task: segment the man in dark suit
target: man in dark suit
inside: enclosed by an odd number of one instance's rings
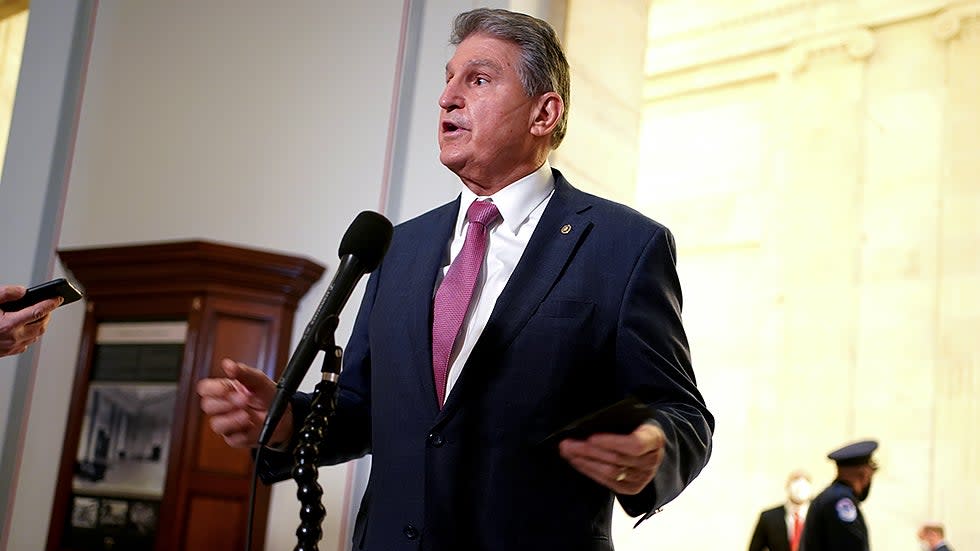
[[[666,228],[631,209],[576,190],[546,159],[566,133],[569,68],[554,31],[544,21],[502,10],[478,9],[456,17],[452,40],[457,49],[447,64],[439,124],[440,161],[461,178],[462,193],[453,201],[396,227],[388,254],[370,277],[344,358],[337,409],[321,448],[322,461],[331,464],[372,453],[370,480],[355,525],[353,548],[370,550],[419,549],[438,551],[522,550],[609,551],[613,499],[642,521],[675,497],[699,474],[709,458],[714,422],[696,386],[683,326],[673,238]],[[225,360],[226,379],[205,380],[197,387],[212,427],[232,445],[253,445],[273,392],[271,381],[249,367]],[[600,433],[551,445],[541,443],[557,428],[631,394],[645,403],[647,420],[627,434]],[[310,396],[298,392],[270,442],[286,448],[294,444],[292,426],[309,411]],[[291,461],[288,453],[259,465],[265,481],[284,479]]]
[[[812,501],[804,527],[800,551],[869,551],[869,533],[858,504],[868,497],[873,476],[878,467],[871,456],[879,445],[874,439],[850,443],[830,453],[827,457],[837,463],[837,476],[835,481]]]
[[[809,475],[802,471],[795,471],[789,476],[786,485],[787,500],[785,504],[766,510],[761,513],[749,546],[749,551],[797,551],[811,496],[811,483]]]
[[[942,523],[936,522],[927,522],[922,525],[918,533],[918,538],[923,551],[952,551],[945,539],[945,529]]]

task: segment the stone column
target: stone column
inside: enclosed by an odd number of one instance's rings
[[[621,202],[631,202],[635,191],[639,133],[641,125],[643,72],[647,23],[647,4],[634,0],[578,0],[566,3],[564,44],[571,68],[572,78],[568,133],[564,142],[550,160],[576,187]]]
[[[945,51],[946,100],[943,133],[944,155],[939,178],[939,235],[937,248],[939,275],[936,287],[938,307],[935,313],[937,358],[936,362],[931,475],[927,482],[930,488],[929,515],[951,526],[950,541],[953,546],[967,546],[980,540],[980,530],[972,513],[980,496],[980,445],[976,437],[976,428],[980,423],[980,351],[977,344],[977,329],[980,325],[980,264],[977,248],[980,237],[980,155],[980,70],[980,2],[973,1],[942,12],[934,20],[935,35]]]

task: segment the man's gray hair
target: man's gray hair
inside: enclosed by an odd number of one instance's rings
[[[459,14],[454,20],[450,43],[457,46],[473,33],[481,33],[517,44],[521,48],[522,55],[517,70],[526,94],[531,97],[548,92],[556,92],[564,101],[564,111],[551,137],[552,149],[558,148],[567,131],[567,118],[570,96],[570,69],[557,35],[553,28],[545,21],[523,14],[500,9],[480,8]]]

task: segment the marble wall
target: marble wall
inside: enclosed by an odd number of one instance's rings
[[[980,184],[980,2],[907,0],[701,0],[654,0],[650,5],[634,206],[673,229],[677,239],[688,329],[699,382],[718,420],[714,460],[699,480],[647,528],[622,532],[621,540],[670,542],[691,549],[744,549],[759,511],[781,502],[785,477],[794,468],[807,468],[820,488],[832,481],[833,467],[823,456],[837,445],[865,437],[879,438],[881,468],[865,507],[874,549],[913,548],[918,522],[932,518],[946,522],[952,546],[965,548],[980,540],[980,527],[970,518],[980,500],[980,447],[972,429],[980,422],[980,367],[976,336],[980,312]]]
[[[23,49],[28,17],[27,10],[0,20],[0,168],[2,168],[6,149],[7,139],[10,128],[10,123]]]

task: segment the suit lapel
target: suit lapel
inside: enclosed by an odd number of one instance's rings
[[[454,200],[433,212],[431,219],[410,237],[418,240],[414,247],[410,247],[407,255],[396,264],[398,272],[392,275],[400,280],[404,289],[418,289],[406,296],[407,306],[406,310],[410,345],[405,349],[413,351],[411,365],[418,366],[417,373],[423,394],[431,399],[431,406],[434,412],[438,410],[432,370],[432,342],[431,338],[433,294],[437,275],[445,260],[446,248],[456,222],[460,199]]]
[[[487,368],[483,359],[494,356],[496,352],[506,347],[517,335],[555,284],[580,243],[593,225],[587,213],[589,207],[588,196],[571,187],[559,172],[555,170],[555,191],[544,212],[519,262],[504,288],[493,309],[490,318],[456,384],[459,388],[451,392],[439,418],[449,414],[457,408],[465,389],[465,384],[473,369]]]
[[[782,549],[790,550],[789,532],[790,528],[787,524],[787,510],[785,506],[781,506],[778,510],[778,515],[773,520],[777,540]]]

